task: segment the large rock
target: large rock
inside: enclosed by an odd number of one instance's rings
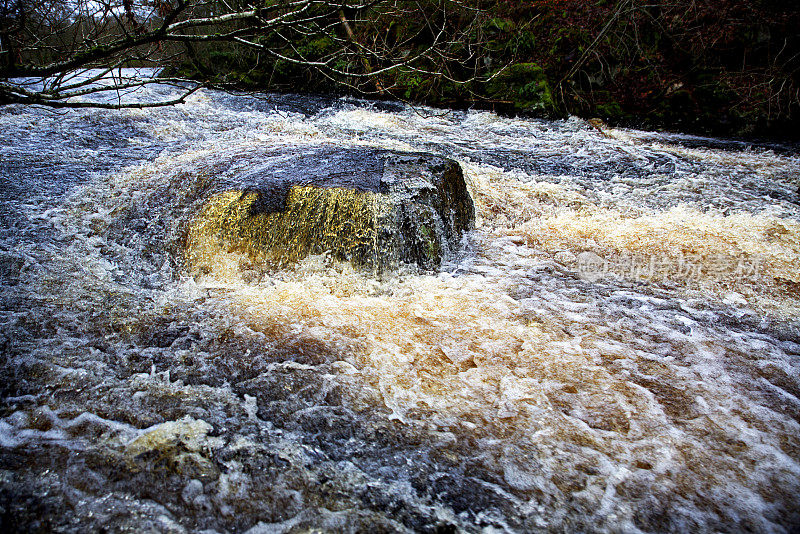
[[[314,147],[297,154],[284,149],[267,154],[255,165],[234,178],[224,179],[213,188],[207,201],[193,220],[189,230],[187,257],[194,268],[212,270],[213,249],[247,254],[255,263],[277,266],[298,261],[308,255],[328,253],[339,260],[352,262],[356,266],[380,271],[405,263],[415,264],[425,269],[435,269],[459,247],[463,233],[474,226],[474,206],[458,163],[450,159],[422,153],[404,153],[375,149],[344,149],[332,147]]]

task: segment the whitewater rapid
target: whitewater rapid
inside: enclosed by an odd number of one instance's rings
[[[445,111],[357,101],[230,94],[201,90],[175,108],[132,111],[83,110],[60,112],[10,106],[0,109],[0,242],[2,382],[0,421],[0,506],[11,531],[283,532],[319,531],[518,532],[792,532],[800,523],[800,158],[794,150],[623,129],[599,129],[577,118],[555,121],[506,118],[484,111]],[[203,272],[192,272],[185,263],[186,229],[210,180],[244,172],[277,146],[300,152],[319,145],[427,151],[454,158],[462,165],[477,209],[477,223],[458,253],[437,274],[408,268],[379,277],[317,255],[289,268],[253,274],[253,266],[237,254],[217,251]],[[146,99],[170,94],[167,87],[149,89]]]

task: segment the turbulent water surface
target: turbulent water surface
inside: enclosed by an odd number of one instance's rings
[[[0,109],[0,329],[2,401],[0,416],[0,503],[3,531],[114,532],[453,532],[791,532],[800,524],[800,160],[795,152],[627,130],[599,130],[578,119],[554,122],[502,118],[487,112],[444,112],[344,101],[237,96],[201,90],[180,107],[142,111],[49,111],[9,106]],[[269,272],[221,249],[205,260],[211,267],[195,273],[186,265],[186,230],[210,181],[244,173],[279,146],[300,153],[328,145],[433,152],[460,161],[476,204],[477,225],[441,272],[362,273],[322,255]]]

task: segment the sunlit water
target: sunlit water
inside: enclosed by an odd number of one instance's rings
[[[595,532],[790,532],[800,524],[800,163],[797,153],[627,130],[598,130],[578,119],[550,122],[503,118],[487,112],[445,112],[341,101],[265,99],[200,91],[185,106],[147,111],[51,111],[12,107],[0,108],[0,241],[2,381],[0,502],[5,530],[172,532],[438,531]],[[277,145],[301,152],[318,144],[431,151],[460,161],[478,210],[477,228],[439,274],[406,269],[379,277],[315,256],[294,267],[255,276],[244,258],[222,252],[209,259],[210,272],[192,273],[184,262],[187,227],[210,181],[244,172]]]

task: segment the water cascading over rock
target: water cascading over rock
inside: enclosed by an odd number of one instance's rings
[[[464,233],[474,226],[474,208],[460,165],[451,159],[424,153],[405,153],[371,148],[347,149],[332,147],[314,147],[297,154],[297,148],[276,149],[243,172],[221,180],[209,189],[210,194],[191,223],[188,234],[187,258],[192,268],[201,272],[212,270],[216,250],[245,254],[256,264],[278,266],[293,263],[309,255],[328,253],[337,260],[351,262],[354,266],[380,271],[395,267],[402,263],[415,264],[424,269],[437,269],[446,258],[458,249]]]

